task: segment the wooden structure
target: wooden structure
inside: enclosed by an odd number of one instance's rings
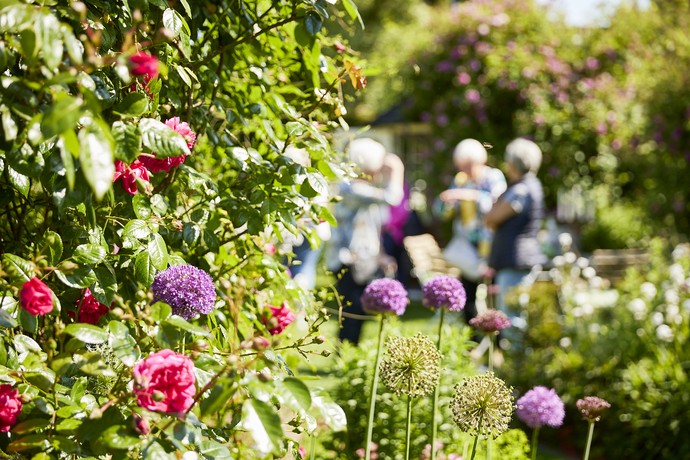
[[[449,264],[443,256],[442,251],[436,240],[431,234],[426,233],[419,235],[404,237],[404,246],[409,256],[412,266],[412,274],[423,284],[429,279],[437,275],[444,274],[459,278],[460,274],[460,269]]]
[[[615,283],[623,279],[628,268],[635,267],[643,269],[647,266],[649,260],[649,255],[647,251],[643,249],[621,249],[617,250],[603,249],[598,249],[593,251],[590,260],[591,265],[596,271],[598,275]]]

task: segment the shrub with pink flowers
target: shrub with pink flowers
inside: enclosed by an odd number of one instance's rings
[[[340,407],[305,384],[297,368],[309,354],[329,354],[320,327],[328,317],[321,298],[295,284],[283,263],[286,253],[265,250],[282,232],[309,233],[300,222],[335,221],[326,206],[329,181],[345,174],[330,138],[342,108],[341,90],[360,61],[353,51],[328,52],[342,37],[329,37],[325,25],[332,19],[355,25],[357,10],[354,4],[304,1],[97,2],[32,1],[0,3],[0,214],[0,457],[23,458],[167,458],[188,456],[246,459],[306,455],[299,436],[307,438],[317,427],[343,429]],[[311,161],[300,165],[285,152],[292,148],[302,149]],[[273,310],[270,328],[261,321],[264,311]],[[283,331],[298,316],[304,327]]]

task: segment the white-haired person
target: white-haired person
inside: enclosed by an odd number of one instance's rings
[[[367,284],[373,280],[395,272],[395,261],[384,252],[382,242],[382,227],[388,218],[389,207],[399,204],[403,198],[404,165],[397,155],[388,153],[383,145],[371,138],[357,138],[350,143],[347,154],[350,160],[359,168],[360,174],[356,179],[343,181],[339,186],[340,201],[334,206],[334,214],[338,225],[333,229],[328,248],[328,259],[329,267],[338,277],[336,289],[343,298],[344,313],[363,315],[360,299]],[[339,338],[355,344],[359,342],[362,324],[361,320],[345,316],[339,334]]]
[[[542,152],[538,145],[526,138],[517,138],[508,144],[505,150],[505,166],[509,185],[506,191],[497,201],[485,219],[486,224],[495,231],[489,263],[496,273],[496,282],[498,286],[497,307],[505,312],[510,317],[514,327],[522,330],[527,324],[519,312],[508,308],[505,301],[506,294],[514,287],[521,284],[532,269],[545,263],[546,258],[536,237],[543,224],[545,204],[542,185],[537,175],[542,159]]]
[[[483,224],[484,215],[490,211],[495,201],[506,189],[506,179],[500,170],[487,165],[488,155],[482,143],[474,139],[465,139],[458,143],[453,152],[453,160],[457,173],[449,188],[440,194],[436,210],[443,217],[453,217],[453,237],[444,250],[444,255],[449,262],[461,268],[461,281],[466,291],[467,297],[464,315],[467,322],[477,315],[476,302],[476,292],[479,284],[488,273],[488,263],[487,258],[493,233]]]

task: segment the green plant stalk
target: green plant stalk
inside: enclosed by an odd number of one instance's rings
[[[484,415],[480,416],[479,422],[477,428],[477,433],[474,439],[470,460],[474,460],[476,454],[478,441],[479,437],[479,433],[481,432],[481,427],[483,420],[483,416]]]
[[[412,403],[412,396],[408,394],[407,414],[406,431],[406,451],[405,460],[409,460],[410,456],[411,425]],[[410,386],[411,388],[411,381]]]
[[[488,370],[493,373],[493,359],[494,349],[495,335],[493,334],[488,338],[490,338],[488,352]]]
[[[538,426],[534,428],[532,436],[531,458],[532,460],[536,460],[537,456],[537,443],[539,431],[539,427]]]
[[[316,430],[312,433],[311,438],[310,449],[309,456],[310,460],[315,460],[316,439]]]
[[[583,459],[588,460],[589,458],[591,443],[593,437],[594,423],[596,422],[590,421],[589,424],[588,436],[587,440],[586,447]]]
[[[374,373],[371,385],[370,396],[369,413],[367,427],[367,433],[365,451],[365,460],[371,460],[371,446],[373,431],[373,422],[375,410],[375,402],[377,391],[379,372],[379,368],[383,343],[383,332],[385,320],[385,315],[380,315],[380,325]]]
[[[431,414],[432,414],[432,423],[431,446],[431,453],[430,460],[436,460],[436,447],[437,425],[437,409],[440,387],[440,381],[434,389]],[[440,313],[437,344],[437,348],[440,354],[441,352],[442,338],[442,334],[444,318],[445,309],[441,307]]]

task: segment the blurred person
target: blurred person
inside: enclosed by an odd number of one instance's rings
[[[488,157],[485,147],[476,139],[465,139],[457,144],[453,153],[453,162],[458,172],[449,188],[440,194],[436,208],[443,218],[453,217],[453,237],[444,250],[444,257],[452,264],[461,268],[461,279],[467,295],[467,302],[463,311],[467,322],[477,315],[476,296],[478,286],[484,277],[490,276],[487,259],[491,243],[492,233],[483,223],[484,215],[490,211],[494,203],[506,189],[506,180],[501,170],[486,165]]]
[[[393,276],[396,270],[395,261],[383,251],[382,228],[388,218],[390,207],[400,204],[404,195],[403,185],[404,169],[403,163],[397,155],[388,153],[383,145],[370,138],[358,138],[351,142],[348,151],[349,159],[360,169],[360,175],[355,179],[342,182],[339,186],[339,195],[343,198],[335,205],[334,214],[338,224],[333,230],[329,247],[329,267],[338,277],[336,288],[343,301],[343,312],[359,315],[364,315],[360,298],[367,284],[373,280],[385,276]],[[339,339],[358,344],[363,322],[359,319],[344,317],[339,334]]]
[[[507,190],[501,195],[485,218],[486,225],[495,231],[488,264],[496,273],[495,277],[498,288],[497,307],[509,316],[514,327],[522,330],[527,324],[519,312],[507,308],[505,295],[514,287],[522,283],[532,269],[546,263],[546,257],[543,253],[537,235],[542,226],[544,215],[544,197],[542,185],[537,175],[542,159],[542,153],[538,145],[531,141],[523,138],[517,138],[508,144],[505,151],[506,174],[509,182]]]
[[[397,269],[394,277],[406,287],[409,280],[410,275],[411,264],[403,243],[405,236],[408,236],[409,224],[412,217],[412,212],[410,208],[410,187],[404,182],[403,189],[404,191],[403,198],[398,205],[390,207],[388,219],[383,226],[382,242],[385,253],[395,259]]]

